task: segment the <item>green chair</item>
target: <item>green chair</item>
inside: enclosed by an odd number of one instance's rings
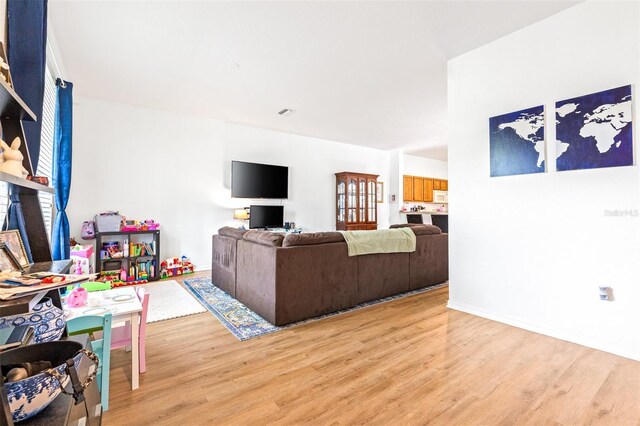
[[[84,288],[89,292],[94,292],[99,291],[110,290],[111,286],[110,282],[85,282],[78,285],[83,288]],[[66,287],[67,291],[72,291],[77,285],[70,285]]]
[[[110,361],[111,339],[112,317],[112,313],[107,313],[103,316],[82,316],[71,319],[67,321],[67,331],[70,336],[80,334],[89,334],[93,338],[94,331],[102,331],[102,338],[91,341],[91,349],[99,358],[100,364],[97,371],[97,380],[101,395],[101,403],[103,412],[108,410],[109,398],[109,377]]]

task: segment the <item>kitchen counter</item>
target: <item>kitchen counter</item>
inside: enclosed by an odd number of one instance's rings
[[[429,215],[430,217],[428,220],[434,225],[440,228],[444,233],[448,233],[448,212],[426,211],[410,212],[412,211],[400,211],[401,214],[410,215],[410,214],[417,215]],[[422,219],[427,223],[427,219]]]
[[[400,211],[401,214],[419,214],[438,215],[447,216],[448,214],[448,212],[425,211],[411,212],[413,211]]]

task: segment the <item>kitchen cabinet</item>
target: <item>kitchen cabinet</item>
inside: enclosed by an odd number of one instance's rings
[[[426,202],[433,202],[433,198],[434,196],[433,192],[434,188],[434,179],[428,178],[424,178],[423,201]]]
[[[420,177],[413,177],[413,201],[424,201],[424,178]]]
[[[409,176],[403,176],[403,200],[406,201],[412,201],[413,199],[413,177]]]
[[[373,230],[377,229],[377,204],[376,200],[377,182],[377,175],[348,172],[336,173],[336,229],[349,231],[356,230]]]
[[[444,191],[448,191],[448,181],[443,179],[439,179],[427,177],[409,176],[404,174],[403,179],[403,202],[434,202],[433,190]]]

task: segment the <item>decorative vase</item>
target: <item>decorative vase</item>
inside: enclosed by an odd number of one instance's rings
[[[33,417],[49,405],[61,392],[60,386],[66,386],[70,380],[67,371],[66,360],[73,358],[74,367],[78,368],[83,356],[81,343],[72,341],[59,341],[25,346],[7,351],[2,354],[3,364],[18,364],[45,360],[51,362],[54,368],[60,375],[60,380],[47,372],[42,372],[18,381],[5,383],[4,387],[7,393],[9,408],[12,414],[13,422],[18,422]]]
[[[10,326],[29,325],[34,327],[34,334],[33,343],[41,343],[59,340],[65,329],[66,324],[64,318],[64,312],[53,304],[51,298],[43,298],[40,303],[35,305],[32,312],[5,317],[0,318],[0,329],[6,328]]]

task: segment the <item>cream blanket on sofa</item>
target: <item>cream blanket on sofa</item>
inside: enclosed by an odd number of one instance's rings
[[[353,256],[382,253],[414,252],[416,248],[416,235],[408,228],[398,228],[396,229],[390,229],[370,231],[340,231],[344,237],[348,247],[348,255]]]

